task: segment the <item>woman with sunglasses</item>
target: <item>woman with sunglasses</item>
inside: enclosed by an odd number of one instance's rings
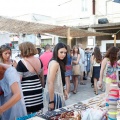
[[[4,45],[0,46],[0,62],[6,64],[11,65],[15,67],[17,66],[17,65],[16,61],[11,59],[11,55],[12,53],[11,48],[7,45]]]

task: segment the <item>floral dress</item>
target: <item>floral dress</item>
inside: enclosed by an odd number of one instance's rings
[[[106,65],[105,76],[104,80],[105,82],[106,83],[116,83],[117,81],[117,73],[116,75],[117,71],[117,61],[113,63],[115,64],[112,66],[111,65],[109,58]]]

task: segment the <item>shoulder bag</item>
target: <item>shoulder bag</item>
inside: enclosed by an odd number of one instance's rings
[[[25,59],[33,68],[35,71],[38,77],[41,82],[42,87],[44,88],[44,78],[40,75],[42,74],[39,75],[35,68],[34,68],[32,64],[29,60]]]
[[[72,67],[73,75],[80,75],[81,71],[80,66],[80,64],[76,64],[78,65],[73,65]]]

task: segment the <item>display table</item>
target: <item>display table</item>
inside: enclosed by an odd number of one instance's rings
[[[85,111],[87,111],[88,114],[89,111],[87,110],[92,110],[92,113],[90,114],[96,114],[94,113],[93,112],[94,109],[96,113],[96,110],[104,111],[104,114],[106,110],[105,105],[105,94],[101,94],[99,95],[94,97],[87,100],[72,104],[73,105],[66,106],[62,108],[52,111],[47,111],[49,112],[44,113],[41,115],[39,115],[30,119],[27,120],[46,120],[44,119],[53,120],[62,119],[64,120],[65,117],[65,120],[70,120],[68,119],[75,120],[82,120],[82,116],[84,120],[85,118],[86,117],[85,113],[86,115]],[[84,118],[84,114],[85,115],[85,116]],[[98,116],[100,117],[99,114]]]

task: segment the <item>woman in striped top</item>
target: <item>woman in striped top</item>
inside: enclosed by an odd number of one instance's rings
[[[37,74],[38,72],[38,74],[42,74],[43,76],[42,72],[43,74],[41,67],[42,69],[42,67],[41,63],[39,59],[33,56],[37,53],[37,51],[33,44],[29,42],[24,42],[19,45],[19,48],[21,52],[21,56],[23,59],[19,61],[17,66],[17,70],[20,75],[21,79],[21,84],[24,97],[26,108],[28,113],[35,112],[36,112],[42,109],[43,107],[43,96],[41,82],[39,79]],[[37,73],[35,72],[37,71]]]

